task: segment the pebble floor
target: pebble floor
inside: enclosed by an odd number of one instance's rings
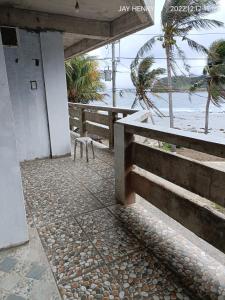
[[[29,219],[37,229],[58,286],[62,299],[100,299],[104,300],[111,299],[135,299],[139,300],[143,299],[164,300],[181,299],[186,300],[191,299],[181,284],[178,277],[173,273],[144,246],[131,231],[129,226],[121,220],[115,209],[113,159],[112,154],[106,150],[96,149],[96,158],[88,163],[84,160],[78,159],[75,164],[70,157],[65,158],[38,160],[23,163],[21,166],[27,213]]]

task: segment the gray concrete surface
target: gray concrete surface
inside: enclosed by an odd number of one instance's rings
[[[43,75],[42,58],[40,46],[39,34],[35,32],[28,32],[25,30],[18,30],[18,39],[19,43],[18,47],[4,47],[5,58],[7,69],[7,74],[9,81],[10,92],[13,110],[13,114],[15,122],[15,127],[17,146],[18,157],[20,161],[44,157],[49,157],[50,153],[50,145],[48,129],[48,120],[46,106],[45,88]],[[37,90],[31,90],[31,86],[30,81],[37,81]],[[36,66],[34,59],[39,59],[39,66]],[[16,63],[16,58],[19,61]]]
[[[209,162],[205,162],[203,163],[209,166],[225,172],[225,162],[218,161],[216,162],[211,161]]]
[[[36,229],[32,227],[32,222],[29,226],[29,242],[22,246],[0,251],[0,300],[61,300],[61,298],[50,267]]]
[[[49,157],[51,152],[53,156],[69,154],[70,150],[69,128],[67,100],[67,92],[65,76],[63,38],[62,34],[58,32],[42,32],[40,33],[23,30],[18,30],[18,47],[4,47],[6,65],[14,117],[15,122],[18,156],[20,161],[45,157]],[[37,89],[32,90],[30,81],[37,81]],[[38,65],[36,65],[35,59],[38,59]]]
[[[25,0],[18,4],[16,0],[9,0],[6,7],[4,0],[0,0],[0,5],[2,5],[0,12],[0,25],[13,27],[17,26],[21,28],[28,28],[32,30],[42,30],[59,31],[64,33],[64,39],[65,57],[68,58],[76,54],[80,54],[107,44],[113,40],[119,39],[139,30],[143,29],[152,25],[154,18],[154,0],[133,0],[132,3],[127,3],[123,0],[109,1],[105,1],[104,5],[98,0],[87,1],[83,2],[79,10],[75,10],[75,3],[68,1],[60,2],[53,0],[47,5],[45,1]],[[124,5],[126,5],[125,12],[119,8]]]
[[[49,131],[52,157],[57,156],[68,154],[71,152],[70,137],[69,126],[68,105],[67,90],[65,72],[64,60],[63,37],[62,33],[58,32],[40,32],[40,41],[43,65],[43,73],[45,85],[45,93],[46,97]]]
[[[11,101],[5,62],[5,58],[0,33],[0,109],[0,189],[1,193],[0,198],[0,248],[3,248],[22,243],[28,240],[27,226],[26,224],[24,202],[19,164],[17,153],[16,144],[15,131],[12,106]]]

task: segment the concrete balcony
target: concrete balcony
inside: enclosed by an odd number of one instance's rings
[[[85,160],[77,160],[75,164],[70,158],[34,161],[22,164],[23,179],[28,216],[31,222],[37,229],[61,294],[67,299],[142,299],[155,295],[155,299],[164,299],[164,297],[175,297],[180,296],[188,298],[181,285],[177,283],[177,278],[155,257],[147,251],[147,247],[133,234],[129,227],[119,215],[120,207],[116,205],[114,190],[113,156],[111,152],[104,150],[95,147],[97,158],[87,164]],[[137,211],[136,206],[128,209],[126,213],[128,217]]]
[[[224,195],[222,182],[225,175],[222,167],[213,168],[217,163],[208,165],[144,145],[134,140],[132,134],[138,130],[138,134],[147,137],[151,133],[152,138],[167,139],[172,143],[178,138],[181,143],[198,150],[204,145],[204,152],[209,152],[224,157],[224,145],[207,140],[201,141],[173,131],[164,132],[158,128],[153,128],[144,122],[147,116],[141,112],[119,121],[113,126],[109,123],[118,120],[118,114],[129,114],[129,111],[109,112],[108,117],[94,113],[90,111],[80,112],[82,116],[108,124],[101,132],[111,139],[111,148],[114,144],[111,131],[115,127],[115,153],[99,143],[95,143],[96,158],[87,163],[85,158],[77,158],[75,163],[71,157],[36,160],[22,163],[21,168],[30,239],[29,244],[0,252],[0,294],[4,300],[47,299],[136,299],[170,300],[175,299],[214,299],[223,300],[225,296],[225,262],[223,237],[224,229]],[[95,131],[97,124],[87,125],[85,120],[79,119],[74,122]],[[210,190],[206,187],[210,178]],[[163,171],[173,168],[171,173]],[[198,180],[192,180],[196,173]],[[72,135],[72,150],[74,138]],[[201,185],[195,184],[201,180]]]
[[[140,201],[128,208],[116,205],[114,179],[114,158],[112,152],[99,148],[95,144],[96,159],[89,162],[79,159],[74,163],[70,157],[51,160],[40,160],[22,163],[22,172],[26,203],[30,224],[36,228],[49,261],[62,297],[66,299],[189,299],[188,294],[177,275],[172,273],[166,266],[149,251],[149,246],[145,243],[144,233],[147,226],[151,225],[152,220],[144,225],[143,212],[147,209]],[[148,216],[153,217],[152,213]]]
[[[49,294],[49,299],[92,299],[128,299],[223,299],[225,285],[224,270],[225,260],[222,253],[199,238],[140,197],[135,203],[125,207],[116,203],[114,177],[114,154],[96,142],[95,146],[96,158],[87,163],[85,159],[77,158],[75,163],[70,157],[40,160],[25,162],[21,165],[24,191],[30,232],[34,232],[35,245],[36,251],[47,257],[48,262],[42,259],[42,264],[49,275],[43,274],[39,268],[39,278],[29,278],[29,290],[23,288],[27,283],[26,264],[21,266],[20,257],[16,254],[19,250],[11,250],[0,255],[0,267],[6,257],[16,258],[19,263],[6,274],[14,275],[19,270],[22,275],[15,286],[2,286],[0,277],[0,290],[6,295],[11,294],[22,298],[2,298],[6,299],[38,299]],[[38,279],[45,283],[47,292],[37,288]],[[29,252],[35,262],[37,255],[33,256],[34,249]],[[22,253],[28,254],[25,244]],[[51,270],[54,274],[55,286],[51,275]],[[56,284],[61,296],[57,295]],[[51,269],[47,266],[49,262]]]

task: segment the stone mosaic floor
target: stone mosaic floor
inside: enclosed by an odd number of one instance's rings
[[[135,299],[139,300],[143,299],[164,300],[181,299],[185,300],[194,299],[187,295],[177,276],[173,273],[141,243],[131,229],[130,224],[119,218],[119,207],[115,205],[114,188],[113,155],[106,150],[96,149],[96,159],[91,161],[87,164],[85,160],[77,160],[75,164],[70,157],[50,160],[39,160],[22,163],[22,173],[27,213],[31,222],[37,229],[52,269],[57,284],[63,299],[100,299],[104,300],[111,299]]]

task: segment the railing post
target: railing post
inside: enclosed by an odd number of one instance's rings
[[[115,123],[114,126],[114,130],[115,152],[115,190],[117,202],[124,205],[131,204],[135,202],[135,195],[129,182],[129,173],[132,168],[132,148],[133,134],[127,133],[123,124]]]
[[[73,127],[71,121],[71,117],[72,119],[71,114],[72,109],[69,104],[68,108],[69,118],[69,127],[71,132],[73,128],[71,127]]]
[[[79,128],[80,136],[84,136],[85,134],[85,129],[86,131],[85,126],[85,119],[84,110],[83,108],[79,108]]]
[[[71,117],[69,115],[69,128],[71,132],[73,129],[73,127],[71,121]]]
[[[109,149],[113,149],[114,147],[114,124],[116,120],[116,113],[111,111],[108,112],[109,122]]]

